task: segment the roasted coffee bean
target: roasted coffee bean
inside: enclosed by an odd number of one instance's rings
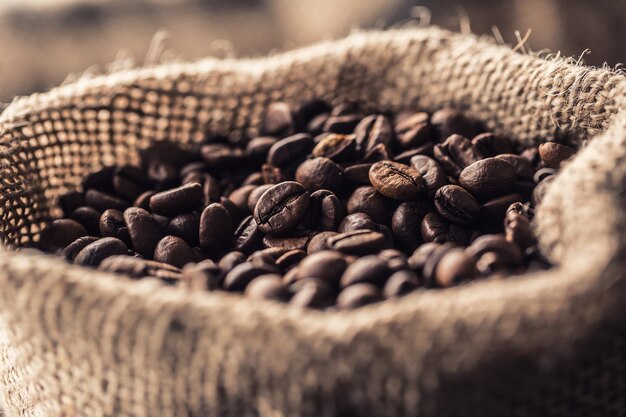
[[[395,125],[396,138],[399,146],[404,149],[414,148],[423,145],[431,139],[432,129],[429,122],[430,117],[427,113],[419,112],[407,117]]]
[[[405,201],[414,200],[423,192],[424,186],[421,174],[415,169],[405,165],[390,161],[382,161],[372,165],[369,172],[369,178],[375,190],[386,197],[396,200]]]
[[[408,263],[406,255],[400,251],[396,249],[385,249],[378,254],[379,258],[383,259],[387,264],[391,272],[394,273],[401,270],[406,270],[410,269]]]
[[[154,191],[146,191],[141,194],[133,201],[132,206],[144,209],[145,210],[150,210],[149,202],[151,197],[157,193]]]
[[[466,229],[459,225],[451,223],[446,220],[438,214],[432,212],[425,215],[422,221],[421,228],[422,237],[425,242],[434,242],[439,243],[452,242],[461,245],[467,244],[469,240],[469,234]]]
[[[511,142],[507,138],[498,136],[492,133],[484,133],[478,135],[472,139],[472,143],[483,157],[492,157],[503,154],[509,154],[514,151]]]
[[[383,224],[388,224],[395,209],[395,204],[393,200],[387,198],[378,192],[371,186],[363,186],[354,190],[347,202],[347,210],[348,214],[360,213],[364,213],[370,216],[376,223]]]
[[[134,250],[147,258],[152,258],[157,244],[163,236],[160,226],[150,213],[143,209],[135,207],[126,209],[123,215],[124,220],[127,227]]]
[[[74,220],[82,225],[87,229],[88,233],[94,236],[98,236],[100,232],[99,227],[99,222],[101,215],[99,211],[91,207],[83,206],[75,209],[70,217],[73,221]]]
[[[356,141],[353,135],[331,134],[325,135],[315,146],[312,152],[313,156],[329,158],[335,162],[340,162],[353,160],[356,156]]]
[[[538,183],[532,193],[532,201],[535,206],[539,206],[542,202],[545,195],[550,185],[554,180],[557,177],[553,175],[545,178]]]
[[[345,217],[340,224],[337,230],[339,233],[343,233],[350,232],[358,230],[370,230],[377,231],[377,225],[371,218],[371,217],[364,213],[354,213]]]
[[[119,239],[111,237],[105,237],[89,244],[82,249],[76,256],[74,260],[74,263],[85,266],[97,266],[106,258],[116,255],[126,255],[128,251],[127,246]]]
[[[221,188],[219,182],[213,177],[207,174],[206,174],[202,185],[203,189],[203,201],[204,205],[208,205],[215,202],[219,202],[221,195]],[[187,183],[182,184],[185,185],[195,181],[191,181]]]
[[[264,265],[277,266],[276,262],[278,258],[290,250],[284,248],[278,247],[273,247],[255,251],[247,258],[247,262],[251,262],[255,265]]]
[[[267,190],[273,186],[272,184],[264,184],[255,187],[248,195],[247,207],[248,207],[250,213],[253,213],[257,203],[260,198]]]
[[[447,178],[445,172],[435,160],[427,156],[421,155],[417,155],[410,158],[410,163],[413,168],[419,172],[422,177],[428,198],[433,198],[438,189],[447,184]]]
[[[222,271],[230,271],[236,266],[242,263],[246,262],[246,255],[239,251],[231,251],[226,254],[219,260],[218,265]]]
[[[290,287],[290,291],[295,292],[290,301],[290,304],[298,307],[305,307],[317,309],[322,309],[327,308],[333,305],[335,301],[334,291],[323,281],[313,278],[304,278],[306,279],[299,280]]]
[[[123,214],[118,210],[109,209],[103,212],[99,223],[100,235],[103,237],[114,237],[123,241],[128,247],[132,248],[131,237],[130,239],[129,231],[126,225]]]
[[[349,134],[353,132],[361,119],[359,116],[353,114],[339,115],[335,116],[331,114],[326,120],[323,127],[323,132],[329,132],[341,134]]]
[[[460,185],[472,194],[478,198],[487,199],[497,197],[512,192],[515,186],[515,182],[517,177],[514,167],[510,163],[498,158],[487,158],[474,163],[463,170],[459,178]]]
[[[355,128],[355,134],[357,151],[362,152],[366,152],[372,149],[377,145],[381,144],[387,147],[389,147],[393,138],[393,132],[391,124],[388,118],[383,115],[371,115],[362,119]]]
[[[247,144],[246,149],[246,153],[252,161],[259,163],[266,161],[270,148],[277,142],[277,138],[269,136],[261,136],[253,139]]]
[[[112,184],[115,167],[111,166],[107,166],[100,169],[87,175],[82,182],[82,186],[85,191],[92,189],[100,191],[109,192],[113,192],[113,184]]]
[[[253,279],[246,287],[244,293],[247,298],[254,299],[264,299],[285,302],[289,301],[290,295],[288,290],[282,283],[281,275],[275,274],[268,274],[266,275],[262,275]]]
[[[303,250],[297,249],[288,251],[276,259],[275,265],[281,269],[281,271],[285,272],[291,269],[300,263],[308,254]]]
[[[307,247],[307,254],[312,254],[320,251],[329,249],[328,243],[328,239],[338,234],[337,232],[329,231],[321,232],[312,237]]]
[[[391,224],[391,229],[395,242],[399,248],[407,253],[411,253],[416,248],[423,242],[421,234],[421,225],[423,218],[427,212],[427,206],[423,203],[410,202],[400,204],[394,213]]]
[[[408,259],[409,268],[417,274],[421,274],[423,270],[425,263],[436,249],[442,245],[440,243],[432,242],[428,242],[418,247]]]
[[[293,116],[290,108],[288,104],[280,102],[276,102],[269,105],[263,119],[263,132],[268,135],[277,136],[288,134],[295,128]]]
[[[257,171],[252,173],[246,177],[246,178],[242,183],[242,185],[255,185],[259,186],[265,184],[262,175],[262,173]]]
[[[312,118],[307,124],[304,130],[308,133],[315,135],[322,133],[325,125],[328,120],[330,116],[329,113],[324,112]]]
[[[199,222],[199,244],[202,249],[208,251],[215,251],[221,249],[229,249],[232,243],[233,224],[228,210],[222,205],[218,203],[213,203],[206,207],[201,214]]]
[[[304,219],[310,204],[310,195],[303,186],[296,182],[284,182],[274,186],[265,192],[259,200],[255,209],[254,216],[259,228],[262,232],[277,235],[284,234],[292,230]]]
[[[438,246],[432,251],[430,255],[427,259],[423,266],[422,273],[424,279],[427,286],[431,288],[436,286],[436,274],[437,268],[441,260],[448,253],[454,248],[456,244],[448,242]]]
[[[525,158],[519,155],[511,154],[501,154],[495,157],[504,160],[510,163],[514,167],[518,181],[522,180],[525,181],[533,181],[533,177],[535,172],[533,165]]]
[[[307,246],[313,235],[313,233],[306,231],[299,231],[290,236],[277,236],[267,235],[263,237],[263,245],[267,248],[274,248],[278,247],[290,250],[297,249],[306,250]]]
[[[482,159],[482,156],[476,147],[466,138],[457,134],[449,136],[442,144],[435,145],[433,152],[434,158],[441,166],[447,174],[455,178],[459,177],[462,170],[468,166]]]
[[[477,260],[486,253],[496,253],[499,257],[498,262],[504,267],[513,267],[520,266],[523,262],[523,255],[519,247],[515,244],[506,240],[504,236],[498,235],[485,235],[477,238],[466,250],[467,254]]]
[[[230,194],[228,198],[237,206],[239,212],[246,215],[253,213],[249,210],[249,203],[250,197],[254,191],[259,187],[255,185],[246,185],[236,189],[232,192]]]
[[[86,228],[78,222],[70,219],[59,219],[53,221],[45,228],[41,231],[39,242],[39,248],[44,251],[53,253],[63,249],[77,239],[89,234]]]
[[[224,275],[220,267],[213,261],[209,259],[207,259],[195,264],[189,264],[184,267],[182,271],[182,286],[191,290],[206,291],[206,290],[210,291],[219,289]]]
[[[446,252],[436,266],[435,275],[435,282],[438,287],[445,288],[452,286],[473,278],[478,274],[476,267],[476,261],[461,248],[453,248]]]
[[[196,262],[196,257],[191,247],[183,240],[175,236],[167,235],[158,242],[154,251],[153,259],[156,261],[166,263],[181,268],[189,263]]]
[[[88,245],[98,240],[98,237],[90,236],[83,236],[70,243],[62,252],[62,256],[68,261],[72,262],[81,250]]]
[[[420,285],[419,279],[414,272],[406,270],[401,270],[391,275],[386,282],[383,291],[384,298],[389,299],[403,296],[416,290]]]
[[[343,288],[360,283],[370,283],[382,287],[391,273],[386,261],[374,255],[370,255],[358,259],[347,267],[340,280],[340,286]]]
[[[305,158],[313,148],[314,144],[312,136],[305,133],[300,133],[280,140],[271,147],[267,156],[267,163],[281,168],[285,168]]]
[[[479,222],[483,225],[491,230],[501,231],[505,214],[509,206],[514,203],[522,201],[523,197],[519,194],[509,194],[487,201],[481,205],[480,209]]]
[[[85,205],[85,200],[83,194],[77,191],[71,191],[66,194],[59,197],[58,203],[62,210],[65,217],[70,217],[73,212],[78,208]]]
[[[98,267],[99,270],[104,271],[127,275],[133,278],[141,278],[147,276],[155,276],[159,270],[163,270],[173,273],[181,273],[180,269],[168,264],[153,261],[144,259],[140,259],[132,256],[124,255],[114,255],[103,260]]]
[[[179,237],[184,240],[192,246],[198,246],[199,242],[199,235],[198,233],[200,221],[200,214],[197,212],[192,212],[190,213],[182,214],[172,218],[169,222],[166,231],[167,234]]]
[[[371,284],[364,283],[362,284],[358,284],[352,285],[342,290],[337,298],[337,306],[341,309],[353,309],[377,302],[382,301],[382,295],[379,288]]]
[[[440,215],[446,219],[454,223],[465,225],[470,223],[478,217],[480,208],[477,202],[472,195],[459,186],[453,185],[447,185],[440,188],[436,193],[434,199],[435,206]]]
[[[156,221],[159,227],[159,230],[163,232],[164,233],[166,232],[170,222],[170,218],[165,216],[163,216],[156,214],[152,214],[153,219]]]
[[[322,280],[329,284],[333,289],[339,285],[339,281],[347,266],[347,261],[345,256],[335,251],[323,250],[310,255],[302,260],[298,267],[297,279],[313,278],[317,278]]]
[[[110,209],[114,209],[122,211],[129,207],[129,204],[125,201],[110,194],[105,193],[94,189],[88,189],[85,195],[85,201],[87,205],[92,207],[100,211],[104,211]]]
[[[351,182],[355,184],[364,185],[371,185],[369,178],[369,171],[372,165],[373,164],[367,163],[363,164],[356,164],[348,166],[344,169],[344,174],[345,180]]]
[[[263,235],[252,215],[247,217],[243,220],[236,229],[234,235],[234,244],[233,246],[235,250],[248,254],[257,249],[261,246]]]
[[[532,246],[536,245],[537,241],[532,229],[530,222],[526,217],[520,217],[508,223],[505,228],[505,235],[507,240],[516,244],[520,249],[525,250]]]
[[[337,230],[340,221],[342,216],[342,210],[341,203],[335,194],[328,190],[319,190],[312,193],[310,199],[310,208],[304,223],[307,227],[314,230],[323,231]]]
[[[329,238],[327,242],[328,248],[347,254],[361,256],[377,253],[384,249],[390,248],[391,244],[384,234],[367,230],[358,230],[352,232],[342,233]]]
[[[572,157],[575,153],[575,149],[571,147],[564,145],[559,144],[552,142],[547,142],[539,145],[538,149],[541,159],[548,167],[558,169],[562,162]]]
[[[477,133],[477,128],[476,124],[461,112],[457,110],[449,108],[443,108],[432,114],[430,122],[438,136],[442,141],[454,134],[458,134],[467,137],[474,137]]]
[[[198,183],[192,183],[158,193],[154,195],[150,198],[150,208],[154,213],[170,217],[190,212],[202,204],[203,196],[202,186]]]
[[[280,272],[277,268],[266,265],[260,266],[256,266],[249,262],[245,262],[236,266],[226,274],[223,284],[223,288],[227,291],[236,292],[243,292],[253,279],[263,275],[278,273]]]
[[[330,159],[322,157],[317,157],[312,159],[308,159],[299,165],[295,173],[295,180],[304,186],[310,192],[314,192],[318,190],[325,189],[337,193],[341,191],[343,184],[343,173],[341,168]]]

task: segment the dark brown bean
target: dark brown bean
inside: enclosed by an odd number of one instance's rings
[[[394,162],[390,161],[381,161],[372,165],[369,172],[369,178],[375,190],[386,197],[396,200],[405,201],[415,200],[424,190],[424,184],[420,173],[412,167]]]
[[[183,240],[175,236],[167,235],[158,242],[154,251],[153,259],[156,261],[166,263],[181,268],[187,264],[190,263],[196,262],[196,257],[191,247]]]
[[[304,219],[310,204],[310,195],[303,186],[295,182],[284,182],[274,186],[265,192],[259,200],[255,209],[254,216],[259,228],[262,232],[277,235],[284,234],[292,230]]]
[[[203,196],[202,186],[198,183],[190,183],[185,185],[155,194],[150,199],[150,207],[152,212],[165,216],[171,217],[193,211],[202,204]]]
[[[470,165],[462,171],[459,180],[460,185],[476,197],[486,199],[497,197],[512,192],[515,186],[515,182],[517,177],[514,167],[509,163],[499,158],[486,158]]]
[[[203,250],[210,251],[229,249],[232,243],[233,224],[228,210],[222,205],[218,203],[213,203],[206,207],[201,214],[199,225],[199,242],[200,246]]]
[[[163,236],[160,226],[150,213],[143,209],[135,207],[126,209],[123,216],[135,251],[147,258],[152,258],[153,254],[158,242]]]
[[[76,221],[69,219],[59,219],[54,221],[41,231],[39,242],[39,248],[44,251],[53,253],[63,249],[77,239],[89,234],[86,228]]]
[[[77,255],[74,260],[75,264],[86,266],[97,266],[106,258],[116,255],[123,255],[127,254],[128,248],[121,240],[111,237],[106,237],[91,243],[84,247]]]

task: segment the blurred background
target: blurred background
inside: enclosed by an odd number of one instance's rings
[[[428,0],[80,0],[0,0],[0,54],[3,58],[0,67],[0,101],[9,102],[16,96],[49,89],[76,74],[87,72],[97,73],[116,68],[172,59],[194,60],[208,55],[219,56],[233,55],[247,56],[291,48],[318,40],[344,36],[353,28],[383,28],[402,24],[417,17],[453,30],[470,30],[479,34],[495,34],[508,43],[515,44],[532,29],[525,46],[534,50],[561,51],[564,56],[584,56],[584,62],[598,67],[606,63],[612,67],[626,59],[623,40],[626,34],[626,0]]]

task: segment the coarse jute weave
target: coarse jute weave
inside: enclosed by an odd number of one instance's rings
[[[5,245],[26,245],[36,239],[41,226],[53,215],[55,198],[99,165],[136,161],[138,148],[166,137],[183,143],[202,139],[207,132],[229,134],[232,140],[256,134],[266,105],[275,99],[294,103],[313,98],[356,101],[364,107],[394,110],[410,107],[431,110],[451,104],[482,120],[488,127],[525,145],[551,139],[565,131],[588,144],[560,173],[536,217],[541,243],[558,267],[549,272],[505,280],[485,281],[445,291],[426,291],[351,312],[300,311],[269,302],[252,302],[230,294],[192,294],[151,281],[141,282],[65,264],[62,260],[23,251],[0,250],[1,383],[9,416],[261,416],[362,416],[626,416],[626,79],[620,74],[522,55],[484,39],[432,29],[401,29],[364,33],[267,58],[248,60],[210,60],[142,69],[85,80],[17,101],[0,116],[0,232]]]

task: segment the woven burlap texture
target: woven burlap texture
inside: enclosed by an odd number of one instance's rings
[[[557,416],[626,415],[626,325],[623,316],[626,299],[626,228],[624,190],[626,175],[626,80],[620,74],[519,54],[485,39],[428,28],[407,28],[380,32],[355,33],[349,37],[266,58],[247,60],[214,60],[149,68],[88,79],[15,102],[0,118],[0,230],[5,245],[28,245],[54,211],[55,196],[78,185],[81,176],[103,164],[137,161],[137,148],[166,137],[183,143],[202,139],[207,132],[229,134],[232,140],[256,134],[266,105],[275,99],[295,103],[312,98],[357,102],[365,108],[392,110],[414,108],[432,110],[448,104],[464,110],[494,130],[527,145],[565,132],[589,143],[559,174],[536,218],[541,242],[558,267],[549,272],[506,280],[481,282],[446,291],[426,291],[352,312],[300,311],[269,302],[251,302],[230,294],[192,294],[151,281],[136,281],[74,266],[36,253],[0,250],[0,298],[2,387],[9,416],[390,416]]]

